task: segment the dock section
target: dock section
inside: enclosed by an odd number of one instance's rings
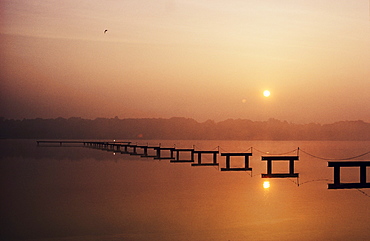
[[[262,156],[262,161],[267,161],[267,173],[265,174],[261,174],[261,177],[264,178],[289,178],[294,177],[292,178],[299,177],[299,173],[295,173],[294,170],[294,162],[298,160],[299,160],[299,156]],[[274,161],[289,161],[289,173],[273,173],[272,170],[272,162]]]
[[[217,161],[217,156],[219,153],[219,151],[213,150],[209,151],[194,151],[195,154],[197,154],[197,163],[193,163],[192,166],[217,166],[220,164]],[[207,163],[202,162],[202,155],[204,155],[205,154],[212,155],[213,157],[213,161],[212,163],[206,162]]]
[[[225,156],[226,158],[226,166],[225,168],[221,168],[221,171],[252,171],[252,168],[249,167],[249,157],[252,156],[252,153],[221,153],[221,156]],[[244,167],[231,167],[230,165],[230,161],[231,157],[244,157]]]
[[[370,183],[367,182],[367,170],[366,170],[369,165],[370,167],[370,161],[333,161],[329,162],[328,163],[328,167],[334,167],[334,183],[330,184],[328,184],[328,189],[342,189],[361,188],[370,188]],[[360,177],[360,181],[357,183],[341,183],[340,178],[340,171],[341,167],[359,167]]]
[[[174,152],[175,148],[173,147],[165,148],[167,147],[154,147],[154,150],[155,148],[157,154],[155,155],[157,156],[153,158],[155,159],[174,159]],[[164,152],[166,154],[167,152],[167,155],[165,156],[163,156]]]
[[[194,162],[194,149],[179,148],[175,148],[174,150],[175,154],[175,159],[170,161],[170,162],[177,163],[184,163]],[[180,153],[188,153],[190,155],[189,159],[183,159],[180,157]]]

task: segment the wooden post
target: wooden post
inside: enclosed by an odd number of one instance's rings
[[[365,184],[366,182],[366,178],[367,180],[366,175],[366,167],[365,165],[361,165],[360,168],[360,183]]]
[[[289,174],[294,175],[294,160],[291,159],[289,162]]]
[[[228,154],[226,157],[226,169],[230,169],[230,157]]]
[[[272,173],[272,160],[270,159],[268,160],[267,161],[267,174],[271,175]]]
[[[215,151],[213,154],[213,164],[218,165],[217,160],[217,156],[218,152],[216,153]]]
[[[246,168],[249,167],[249,156],[245,156],[245,166]]]
[[[340,183],[340,166],[334,166],[334,184],[335,184],[339,185]]]

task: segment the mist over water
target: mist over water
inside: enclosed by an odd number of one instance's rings
[[[308,155],[301,151],[295,165],[295,172],[299,173],[299,178],[269,179],[261,178],[261,173],[266,173],[266,162],[261,160],[262,155],[294,151],[298,147],[308,153],[325,158],[348,158],[369,151],[370,142],[308,141],[255,141],[143,140],[137,144],[160,145],[164,147],[190,148],[194,147],[199,150],[209,150],[218,149],[222,152],[244,152],[253,146],[253,154],[250,158],[250,166],[254,170],[246,172],[222,172],[216,167],[193,167],[188,163],[171,163],[167,160],[159,160],[77,146],[36,146],[36,140],[0,140],[0,174],[2,203],[1,208],[1,240],[33,239],[38,240],[298,240],[366,240],[370,235],[368,227],[370,214],[368,189],[328,190],[326,185],[332,182],[334,169],[327,167],[327,161]],[[350,168],[342,173],[343,181],[358,182],[359,175],[358,170]],[[288,171],[288,164],[280,162],[273,166],[275,172]],[[233,166],[243,165],[243,160],[236,158],[231,160]],[[225,167],[225,157],[218,156],[219,167]],[[212,162],[212,157],[204,156],[204,162]],[[369,160],[369,156],[365,155],[355,160]]]

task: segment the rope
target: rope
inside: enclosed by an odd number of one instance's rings
[[[334,181],[331,179],[313,179],[315,180],[311,180],[303,182],[298,184],[298,186],[300,186],[307,183],[319,181]]]
[[[366,155],[370,153],[370,151],[364,153],[356,156],[340,159],[336,158],[326,158],[317,156],[309,153],[301,149],[300,149],[302,152],[312,157],[323,160],[349,160],[358,158]]]
[[[200,151],[201,149],[201,148],[195,145],[193,145],[193,146],[194,151],[197,147]]]
[[[248,152],[248,151],[252,152],[252,149],[254,148],[250,147],[249,148],[244,151],[244,152]]]
[[[258,176],[262,175],[258,173],[257,174],[253,174],[253,171],[244,171],[251,177]]]
[[[223,152],[227,152],[229,151],[221,147],[219,147],[219,150]]]
[[[299,182],[299,178],[297,176],[297,182],[291,179],[286,179],[294,183],[295,184],[299,187],[300,186]]]
[[[355,189],[357,190],[364,195],[368,197],[370,197],[370,195],[363,191],[359,189]]]
[[[193,149],[197,149],[196,148],[201,151],[202,150],[204,150],[198,146],[194,145],[193,144]],[[211,148],[212,152],[214,150],[219,150],[222,148],[219,146],[214,147],[212,150]]]
[[[229,153],[230,151],[223,148],[219,146],[219,151],[220,151],[224,152]],[[252,147],[250,147],[247,149],[240,152],[246,152],[250,151],[251,153]]]
[[[256,148],[253,148],[253,150],[257,150],[256,151],[264,154],[273,155],[284,155],[295,152],[299,150],[299,147],[298,149],[294,149],[294,150],[283,153],[277,153],[279,154],[274,153],[266,152],[260,150]]]

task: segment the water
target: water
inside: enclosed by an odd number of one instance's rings
[[[220,148],[220,152],[241,152],[253,147],[253,156],[249,159],[253,172],[222,172],[216,167],[193,167],[188,163],[171,163],[167,160],[156,160],[82,147],[37,147],[35,140],[2,140],[0,160],[1,200],[1,240],[171,240],[370,240],[370,189],[327,190],[327,185],[333,178],[333,169],[326,166],[328,161],[311,157],[302,151],[321,157],[332,158],[346,158],[367,152],[370,148],[370,142],[340,142],[224,141],[140,141],[139,144],[160,144],[165,147],[191,148],[194,144],[196,149],[209,150]],[[266,162],[261,161],[262,152],[285,153],[296,149],[300,147],[300,160],[295,163],[295,172],[299,172],[299,178],[269,179],[261,179],[261,173],[266,173]],[[342,181],[351,182],[359,182],[359,170],[354,168],[343,170]],[[288,163],[280,162],[273,166],[273,172],[288,172]],[[232,166],[243,166],[243,160],[231,158]],[[225,166],[225,157],[217,156],[221,167]],[[205,156],[201,159],[206,162],[212,162],[212,156]],[[366,155],[355,160],[370,160],[370,156]],[[269,181],[270,187],[264,188],[264,181]],[[367,182],[369,182],[370,173],[367,168]]]

